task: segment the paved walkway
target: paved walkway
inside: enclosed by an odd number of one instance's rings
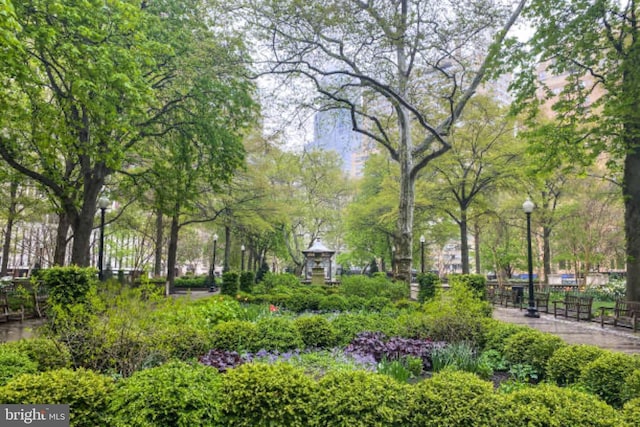
[[[493,318],[511,323],[526,325],[539,330],[557,335],[570,344],[589,344],[603,348],[631,354],[640,354],[640,332],[634,332],[628,329],[606,325],[602,328],[599,323],[570,320],[566,320],[562,318],[556,318],[552,315],[542,313],[540,318],[530,318],[524,316],[526,310],[498,307],[494,306]]]

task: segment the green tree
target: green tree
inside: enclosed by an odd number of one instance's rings
[[[450,139],[452,147],[449,153],[431,166],[436,171],[428,191],[433,195],[434,208],[444,211],[459,227],[461,248],[462,274],[470,274],[468,241],[470,213],[473,206],[478,207],[479,200],[485,193],[497,191],[508,183],[513,183],[513,178],[518,174],[523,148],[514,137],[514,123],[512,119],[507,119],[507,109],[497,105],[487,97],[476,97],[470,101],[458,124],[451,132]],[[476,217],[484,213],[485,209],[476,209]]]
[[[317,90],[316,107],[325,110],[344,108],[350,112],[353,129],[376,142],[399,167],[398,218],[394,235],[399,276],[406,281],[411,279],[414,219],[415,185],[418,174],[428,163],[451,149],[448,135],[469,100],[485,76],[488,64],[495,58],[503,39],[519,14],[522,4],[508,17],[510,11],[495,2],[420,1],[370,2],[337,0],[320,2],[279,1],[247,2],[247,19],[259,30],[257,38],[265,42],[259,49],[266,61],[263,71],[291,79],[301,77],[306,80],[298,87],[312,86]],[[495,43],[491,49],[486,49],[489,40],[495,36]]]
[[[66,236],[69,225],[73,232],[72,263],[88,266],[90,240],[97,200],[110,175],[142,164],[149,144],[165,136],[182,132],[182,138],[192,141],[216,138],[203,123],[220,129],[231,116],[240,129],[246,120],[246,103],[242,100],[250,86],[230,64],[242,63],[242,45],[213,31],[212,13],[199,1],[151,3],[123,0],[104,2],[29,0],[14,4],[16,20],[20,27],[15,42],[9,45],[0,64],[0,78],[3,82],[0,106],[5,113],[0,120],[0,155],[10,166],[41,184],[58,202],[61,210],[58,236]]]
[[[521,72],[514,86],[517,90],[517,102],[521,108],[528,108],[531,113],[539,112],[540,96],[552,103],[557,131],[570,136],[564,144],[549,145],[547,149],[548,158],[564,157],[578,164],[587,164],[606,151],[613,164],[618,164],[617,159],[623,162],[622,192],[625,206],[625,227],[627,259],[627,299],[640,300],[640,203],[640,110],[636,107],[640,96],[640,24],[635,17],[638,11],[636,1],[584,0],[566,0],[550,2],[543,0],[532,0],[524,13],[537,24],[528,51],[518,47],[515,58],[521,60],[518,68]],[[547,82],[539,79],[540,61],[547,67],[546,73],[565,76],[566,83],[560,92],[554,92]],[[513,70],[513,60],[509,66]]]

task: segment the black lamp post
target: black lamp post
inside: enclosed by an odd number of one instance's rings
[[[425,239],[424,235],[421,235],[420,238],[421,258],[421,273],[423,273],[424,275],[425,269],[425,264],[424,249]]]
[[[98,206],[101,212],[100,232],[99,249],[98,261],[99,277],[100,281],[104,280],[104,273],[103,269],[104,265],[104,234],[105,216],[105,212],[109,204],[109,200],[105,196],[101,196],[98,201]]]
[[[245,267],[244,258],[245,260],[245,245],[241,245],[241,271],[244,271]]]
[[[528,256],[528,290],[529,294],[527,311],[525,314],[526,317],[539,318],[540,316],[535,306],[534,294],[533,275],[532,249],[531,234],[531,213],[533,212],[535,205],[528,197],[522,206],[527,218],[527,234]]]
[[[216,254],[218,235],[214,233],[213,238],[213,256],[209,274],[209,285],[210,283],[209,291],[212,292],[214,291],[216,286],[215,277],[215,270]]]

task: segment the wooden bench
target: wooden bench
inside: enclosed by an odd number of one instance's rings
[[[600,319],[601,327],[604,327],[604,323],[609,323],[614,326],[623,326],[632,328],[634,332],[637,331],[637,326],[640,319],[640,302],[636,302],[621,300],[616,300],[612,315],[606,315],[605,312],[612,309],[609,307],[600,307]]]
[[[549,300],[550,294],[547,292],[540,292],[534,291],[534,300],[535,306],[538,312],[549,313]],[[528,298],[524,298],[520,306],[520,309],[527,308],[528,306]]]
[[[495,290],[494,302],[496,302],[502,306],[507,307],[510,305],[515,308],[521,306],[522,301],[519,297],[518,289],[508,288],[503,288]]]
[[[590,321],[592,317],[592,307],[593,297],[569,295],[567,294],[562,301],[553,301],[554,311],[554,317],[561,315],[568,318],[575,318],[577,321],[584,320]]]

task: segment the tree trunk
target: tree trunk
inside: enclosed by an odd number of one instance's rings
[[[162,275],[162,263],[163,241],[163,214],[159,209],[156,213],[156,236],[154,268],[154,274],[157,278]]]
[[[461,244],[461,256],[462,270],[462,274],[469,274],[469,258],[468,235],[468,231],[467,214],[466,210],[462,209],[459,224]]]
[[[167,277],[165,291],[165,295],[170,295],[173,291],[173,286],[176,274],[177,247],[179,231],[179,219],[178,214],[173,214],[171,222],[170,237],[168,246],[167,263]],[[179,208],[177,206],[174,212],[179,212]]]
[[[58,215],[58,223],[56,233],[56,241],[54,251],[53,261],[53,265],[58,266],[63,266],[65,265],[67,238],[70,225],[67,214],[63,212]]]
[[[397,279],[405,282],[410,283],[412,279],[412,244],[415,201],[415,175],[413,175],[413,163],[410,118],[405,109],[401,107],[397,108],[401,140],[399,149],[400,179],[400,192],[397,228],[395,239],[395,244],[396,248],[394,261]]]
[[[638,141],[634,139],[633,143],[627,143],[626,146],[630,147],[625,160],[623,195],[625,207],[625,226],[627,253],[627,288],[626,299],[634,301],[640,301],[640,146]]]
[[[549,281],[549,277],[551,273],[551,255],[550,242],[551,228],[545,225],[543,228],[543,262],[544,284],[548,285]]]
[[[8,272],[8,264],[10,253],[10,248],[14,223],[17,217],[17,196],[18,186],[17,182],[13,181],[10,184],[10,195],[7,219],[4,242],[3,241],[2,260],[2,264],[0,270],[0,276],[6,276]]]
[[[229,261],[230,257],[231,241],[231,232],[230,227],[225,225],[225,240],[224,257],[223,272],[228,272],[230,269]]]
[[[475,254],[475,270],[476,274],[481,275],[480,248],[480,227],[479,227],[476,219],[473,229],[474,238]]]

